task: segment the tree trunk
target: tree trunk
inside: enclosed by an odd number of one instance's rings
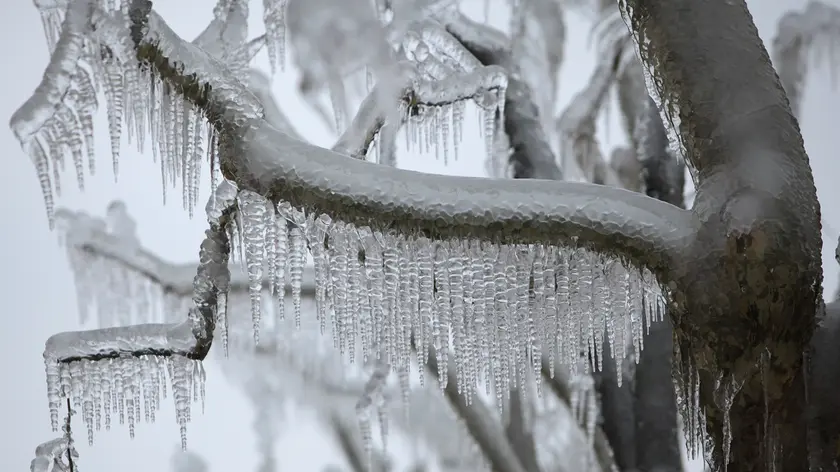
[[[649,84],[657,91],[670,126],[675,128],[698,183],[694,210],[698,225],[696,238],[675,262],[665,284],[671,288],[671,314],[685,374],[697,369],[700,379],[700,403],[713,444],[713,469],[735,471],[760,471],[774,464],[781,470],[808,470],[808,452],[805,439],[803,357],[822,305],[820,253],[820,213],[813,179],[797,123],[744,1],[700,2],[693,0],[627,0],[619,3],[635,36],[644,62],[656,70]]]

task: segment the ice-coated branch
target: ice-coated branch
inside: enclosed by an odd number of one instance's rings
[[[198,347],[208,335],[208,330],[203,326],[194,327],[194,323],[200,323],[198,317],[191,313],[191,319],[178,324],[148,324],[61,333],[51,336],[46,344],[45,357],[51,362],[70,363],[82,360],[97,361],[107,359],[118,359],[125,356],[137,357],[146,356],[168,357],[178,355],[190,358],[201,358],[205,353]]]
[[[561,180],[563,175],[549,144],[540,117],[540,111],[533,101],[531,89],[525,81],[519,78],[520,67],[512,56],[506,38],[499,32],[485,25],[473,21],[461,14],[445,16],[446,28],[471,53],[483,64],[503,67],[508,76],[507,92],[505,96],[504,117],[504,127],[513,151],[510,159],[514,166],[514,176],[518,178],[534,178],[556,180]]]
[[[74,250],[114,262],[119,266],[150,281],[167,293],[173,293],[183,297],[192,294],[192,282],[195,272],[195,267],[191,265],[173,265],[164,261],[141,246],[132,235],[109,231],[105,223],[97,218],[92,218],[81,212],[74,212],[60,207],[56,212],[56,222],[62,231],[64,243],[70,253],[77,284],[91,282],[79,279],[82,271],[86,268],[80,266],[93,262],[88,258],[74,258]],[[93,274],[94,279],[107,274]]]
[[[505,435],[515,454],[526,471],[531,472],[539,472],[539,467],[534,433],[531,429],[527,417],[533,414],[533,407],[526,404],[525,395],[523,391],[519,388],[511,389],[508,411],[509,418],[504,428]],[[530,407],[531,411],[525,411]]]
[[[374,89],[363,101],[354,117],[332,148],[333,151],[359,159],[365,159],[367,154],[377,135],[385,124],[386,113],[379,102],[379,98],[383,95]]]
[[[611,186],[622,187],[620,180],[608,163],[604,160],[595,137],[595,123],[604,101],[608,96],[608,92],[615,79],[617,69],[611,58],[602,56],[585,88],[572,99],[556,123],[561,141],[561,150],[564,159],[574,158],[578,166],[582,171],[586,180],[592,182]]]
[[[350,425],[341,415],[335,413],[329,416],[329,423],[332,429],[335,434],[335,438],[344,454],[344,456],[353,472],[384,472],[387,468],[384,463],[387,459],[378,454],[372,455],[367,454],[356,430],[355,427]]]
[[[106,429],[110,426],[111,391],[118,404],[121,420],[127,412],[130,435],[134,435],[135,415],[144,408],[147,420],[153,418],[159,402],[159,390],[168,370],[176,406],[176,416],[181,428],[182,446],[186,447],[186,424],[189,418],[189,402],[198,389],[203,390],[203,369],[195,362],[204,359],[212,343],[217,316],[224,319],[230,277],[227,264],[230,250],[227,232],[227,226],[238,189],[225,180],[217,189],[207,206],[207,214],[210,225],[200,249],[199,264],[193,283],[193,306],[189,311],[188,319],[178,324],[144,324],[57,334],[48,339],[44,351],[51,422],[54,430],[58,427],[58,410],[62,398],[73,399],[75,406],[83,408],[82,416],[88,430],[88,439],[92,444],[94,427],[99,430],[101,414],[104,408]],[[141,394],[145,401],[142,408],[136,401]]]
[[[83,50],[95,3],[95,0],[76,0],[74,8],[68,8],[57,44],[41,81],[33,94],[11,117],[10,126],[16,137],[24,147],[35,144],[32,139],[39,131],[56,113],[56,105],[61,103],[63,97],[72,85],[72,76],[76,73]]]
[[[208,217],[212,223],[201,246],[199,267],[193,282],[194,306],[187,321],[177,324],[147,324],[56,334],[47,341],[44,356],[47,364],[56,363],[65,364],[83,360],[117,359],[126,356],[137,357],[150,355],[155,356],[166,356],[179,355],[192,359],[200,360],[205,357],[212,341],[218,293],[229,291],[230,277],[227,265],[229,245],[225,231],[228,210],[233,203],[235,188],[225,181],[217,190],[208,207]],[[100,251],[110,251],[123,262],[129,264],[135,263],[134,269],[153,279],[162,271],[152,263],[161,264],[144,251],[137,251],[141,256],[133,257],[121,253],[120,246],[109,245],[107,240],[102,244],[94,246]]]
[[[549,368],[549,360],[544,358],[541,368],[541,373],[543,381],[548,388],[553,392],[558,399],[567,405],[571,405],[571,388],[567,373],[561,372],[552,372]],[[593,452],[601,470],[606,472],[616,470],[616,463],[612,448],[609,441],[600,425],[596,425],[592,438],[593,448]]]
[[[83,140],[80,136],[65,143],[55,137],[70,128],[80,133],[90,119],[91,108],[95,108],[95,93],[92,103],[85,103],[86,96],[81,100],[71,100],[70,94],[75,79],[89,85],[91,79],[81,80],[88,73],[79,67],[95,3],[93,0],[78,0],[67,10],[60,34],[42,79],[32,96],[13,114],[10,120],[10,127],[24,150],[33,160],[44,199],[49,225],[53,228],[53,184],[50,178],[50,155],[55,147],[66,143],[72,149],[79,185],[83,185],[82,151],[84,142],[90,157],[93,144],[90,132],[86,133]],[[64,101],[77,101],[80,108],[74,112]],[[53,167],[58,163],[52,162]],[[60,113],[64,114],[57,119]]]
[[[570,244],[574,242],[607,254],[622,254],[658,272],[692,231],[693,223],[689,214],[677,208],[631,192],[594,185],[563,182],[502,180],[427,175],[344,158],[339,154],[295,141],[265,125],[250,130],[244,135],[239,159],[226,165],[229,176],[258,192],[315,212],[338,216],[348,223],[389,227],[404,234],[424,232],[432,238],[471,237],[510,243],[550,242],[554,244]],[[279,163],[275,156],[285,156]],[[368,182],[379,182],[375,187]]]
[[[204,110],[212,122],[227,130],[236,158],[222,161],[223,172],[241,186],[309,210],[343,217],[348,223],[391,227],[407,234],[422,230],[434,237],[470,236],[511,242],[562,241],[569,244],[572,240],[607,253],[620,253],[656,270],[667,266],[668,254],[679,248],[693,226],[690,216],[681,210],[629,192],[576,183],[507,181],[428,175],[350,160],[333,152],[298,141],[266,125],[262,119],[262,108],[256,98],[205,53],[179,39],[158,16],[138,9],[134,16],[138,58],[153,64],[159,74],[186,98]]]
[[[66,462],[68,447],[68,441],[64,436],[41,444],[36,447],[35,456],[30,465],[30,472],[71,472],[70,463]],[[76,455],[78,454],[73,450]]]
[[[387,108],[388,104],[382,103],[383,92],[379,88],[379,83],[364,100],[352,122],[332,148],[336,152],[363,159],[377,135],[386,124],[394,127],[388,137],[381,136],[381,144],[387,153],[388,146],[393,146],[394,132],[414,113],[424,113],[423,108],[443,107],[471,99],[476,99],[487,92],[504,91],[508,86],[508,76],[505,70],[496,66],[479,67],[467,72],[459,72],[432,80],[421,77],[417,67],[408,62],[399,63],[402,74],[399,88],[392,83],[387,87],[400,89],[399,101],[402,112],[399,125],[386,123],[387,116],[391,114]]]
[[[108,223],[98,218],[61,208],[56,211],[56,221],[68,253],[76,287],[80,314],[80,322],[86,322],[90,303],[95,301],[99,327],[109,327],[135,323],[167,322],[180,318],[180,306],[193,295],[194,288],[193,283],[196,271],[196,263],[177,264],[161,259],[139,243],[133,233],[120,229],[112,210],[118,207],[125,208],[116,200],[109,205]],[[230,271],[229,287],[233,290],[240,290],[249,286],[248,274],[241,267]],[[305,271],[302,281],[302,291],[313,292],[314,282],[310,271]],[[158,302],[163,302],[163,316],[155,316]],[[130,216],[124,214],[122,218],[130,220]],[[132,308],[136,316],[132,317]]]

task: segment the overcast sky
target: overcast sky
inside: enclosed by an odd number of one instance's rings
[[[5,125],[0,132],[5,183],[0,188],[0,203],[4,217],[0,255],[3,266],[0,301],[3,305],[4,328],[0,330],[0,390],[0,471],[27,471],[36,445],[53,437],[49,424],[42,353],[45,340],[56,332],[79,329],[72,277],[63,251],[48,229],[42,198],[32,164]],[[123,199],[137,222],[142,244],[172,262],[194,262],[205,224],[202,214],[190,221],[180,206],[179,194],[169,205],[162,206],[159,167],[124,144],[118,184],[111,175],[105,118],[102,112],[97,122],[98,175],[88,179],[85,193],[77,192],[71,172],[64,174],[64,193],[57,204],[101,215],[111,199]],[[840,94],[832,89],[826,64],[812,68],[801,123],[823,210],[824,223],[826,290],[832,294],[837,287],[838,271],[832,255],[840,227],[840,188],[836,180],[840,170],[836,155]],[[251,425],[253,413],[245,396],[225,380],[213,360],[208,363],[207,414],[194,414],[189,433],[190,448],[207,458],[212,470],[253,470],[257,460]],[[0,116],[4,123],[37,85],[49,58],[38,12],[29,0],[5,0],[0,19],[5,69],[1,77]],[[99,433],[94,448],[79,444],[84,471],[148,472],[168,470],[169,456],[179,439],[172,409],[167,403],[155,426],[138,426],[137,438],[129,442],[126,428],[118,426],[108,433]],[[289,433],[284,437],[279,456],[279,470],[309,471],[335,460],[335,453],[312,420],[291,417],[284,427]],[[582,16],[568,15],[569,37],[560,85],[560,105],[583,87],[594,63],[587,45],[588,24]],[[327,131],[293,91],[298,76],[289,67],[274,79],[274,93],[299,132],[318,145],[330,146],[335,138]],[[483,175],[483,145],[476,126],[467,127],[460,160],[445,167],[432,156],[411,156],[400,161],[400,166],[435,173]],[[182,37],[192,39],[211,20],[213,0],[158,0],[154,7]],[[749,2],[763,38],[770,41],[781,13],[805,7],[805,0],[754,1]],[[621,140],[618,113],[614,111],[609,136],[601,132],[604,148]],[[258,2],[253,2],[251,37],[262,31]],[[500,27],[506,25],[505,13],[493,13],[492,23]],[[260,56],[257,63],[268,71],[266,57]],[[209,184],[203,183],[201,201],[205,201]],[[483,1],[475,1],[469,10],[478,11]],[[827,1],[837,6],[840,0]]]

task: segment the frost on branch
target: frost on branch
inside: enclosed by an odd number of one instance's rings
[[[88,431],[88,440],[92,442],[94,429],[110,428],[112,413],[118,414],[120,423],[127,422],[131,436],[141,414],[148,421],[152,421],[161,399],[166,396],[167,377],[176,407],[176,419],[181,429],[182,446],[186,447],[186,424],[190,418],[190,402],[204,396],[204,372],[200,362],[206,356],[211,344],[217,316],[224,316],[229,279],[227,264],[229,249],[226,231],[229,209],[233,204],[237,189],[225,181],[215,192],[207,207],[208,219],[211,225],[201,246],[199,266],[194,281],[193,307],[189,311],[188,319],[178,324],[144,324],[56,334],[48,339],[44,352],[51,423],[54,430],[58,428],[58,412],[63,399],[71,398],[75,407],[80,409]]]

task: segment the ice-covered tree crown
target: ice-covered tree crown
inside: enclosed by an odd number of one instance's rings
[[[183,434],[189,414],[189,399],[202,391],[200,361],[208,353],[217,327],[226,347],[229,253],[238,251],[246,266],[255,341],[259,340],[263,286],[284,298],[288,278],[296,320],[300,317],[301,275],[308,254],[314,259],[316,315],[322,325],[331,323],[336,345],[353,357],[359,340],[362,358],[381,363],[358,405],[363,420],[383,402],[379,380],[391,370],[407,376],[412,355],[447,366],[453,357],[460,391],[469,397],[482,380],[501,402],[503,392],[557,359],[576,367],[583,352],[594,369],[602,363],[605,338],[620,365],[628,344],[640,350],[645,327],[669,307],[682,332],[693,335],[686,348],[707,354],[683,365],[695,402],[685,403],[692,419],[700,416],[697,371],[716,371],[711,419],[722,423],[719,455],[729,458],[731,403],[759,363],[777,362],[771,372],[783,379],[802,361],[785,356],[766,357],[760,341],[782,340],[800,351],[808,327],[779,332],[787,312],[776,303],[764,303],[771,326],[760,326],[757,344],[734,354],[723,337],[705,335],[726,310],[736,310],[744,298],[768,293],[809,298],[814,290],[795,292],[802,283],[770,278],[736,291],[714,286],[746,263],[763,274],[773,254],[774,274],[798,274],[810,280],[821,272],[812,260],[816,240],[807,230],[818,213],[807,159],[782,159],[788,155],[805,156],[801,143],[759,141],[758,122],[779,128],[778,136],[798,135],[785,94],[761,46],[743,1],[711,6],[618,1],[623,21],[630,26],[648,89],[676,157],[685,158],[696,178],[698,204],[691,212],[639,193],[599,185],[547,180],[481,179],[430,175],[391,168],[396,132],[403,126],[417,142],[447,155],[450,132],[457,146],[466,99],[480,106],[487,154],[518,147],[508,118],[522,91],[516,68],[482,63],[466,46],[517,49],[520,30],[507,45],[491,32],[464,19],[452,2],[377,2],[378,12],[364,1],[278,0],[264,2],[266,34],[248,42],[246,0],[219,0],[210,26],[193,42],[184,41],[155,13],[149,0],[39,2],[53,56],[39,87],[11,119],[11,128],[34,163],[52,226],[58,167],[68,154],[82,186],[85,158],[93,171],[92,120],[100,87],[106,100],[115,172],[124,121],[130,136],[161,159],[162,180],[182,183],[184,208],[196,206],[200,172],[207,155],[213,188],[206,210],[210,227],[203,242],[187,321],[115,327],[51,337],[45,353],[53,427],[61,397],[80,401],[90,431],[114,398],[133,423],[142,396],[153,411],[168,372]],[[264,45],[273,61],[283,56],[287,28],[303,76],[299,90],[317,108],[316,91],[328,91],[341,137],[330,151],[301,141],[259,89],[260,77],[247,70],[250,59]],[[630,68],[621,46],[616,65],[581,98],[581,108],[558,122],[565,144],[580,163],[594,158],[585,147],[592,116],[616,73]],[[693,9],[686,21],[725,20],[744,37],[716,39],[706,27],[688,28],[720,50],[736,39],[745,43],[736,68],[677,33],[669,23],[683,8]],[[358,114],[346,125],[347,100],[342,77],[364,68],[376,79]],[[88,224],[68,239],[77,250],[106,254],[115,234]],[[713,66],[722,83],[737,83],[744,93],[733,94],[700,82],[696,61]],[[758,152],[777,166],[760,176],[744,170],[745,149]],[[633,131],[649,131],[650,108],[638,107]],[[135,270],[148,274],[153,260],[134,247]],[[695,262],[711,274],[700,282],[686,268]],[[635,152],[645,154],[650,141],[639,135]],[[790,232],[802,243],[783,253]],[[756,97],[747,90],[755,84],[765,84]],[[794,216],[783,208],[812,208]],[[447,384],[446,369],[439,369],[441,387]],[[662,60],[671,49],[688,51]],[[775,175],[795,176],[800,186]],[[752,74],[748,85],[737,72]],[[788,221],[784,228],[764,221]]]

